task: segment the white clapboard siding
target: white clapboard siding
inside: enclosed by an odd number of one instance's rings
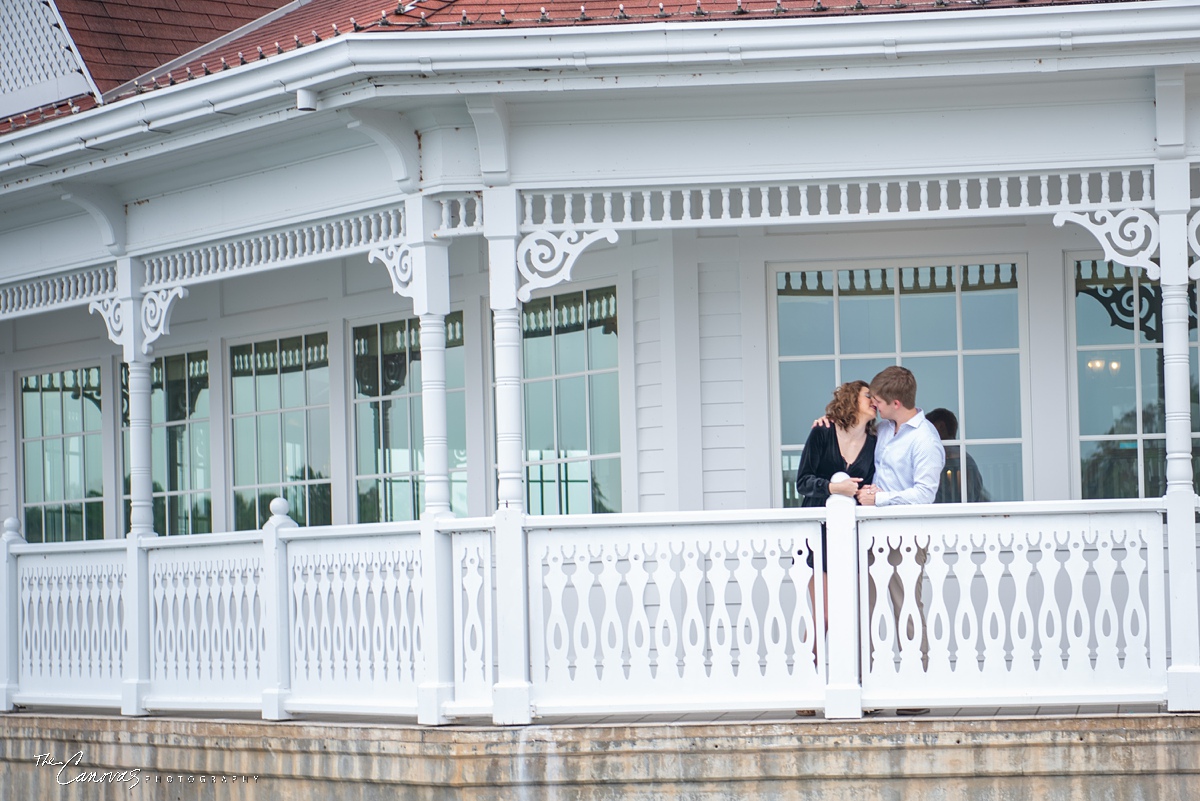
[[[705,509],[738,509],[746,506],[744,426],[745,419],[741,357],[742,352],[739,272],[736,264],[708,263],[699,266],[700,382],[703,504]]]
[[[639,510],[645,511],[666,511],[666,462],[662,407],[663,388],[662,383],[660,294],[657,267],[649,266],[634,271],[634,333],[636,345],[635,370]]]

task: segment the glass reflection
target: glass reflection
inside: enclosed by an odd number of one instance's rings
[[[914,357],[905,356],[903,365],[912,371],[917,381],[917,399],[919,407],[926,409],[938,407],[950,410],[956,417],[960,415],[958,407],[958,360],[956,356]]]
[[[879,269],[839,271],[839,323],[841,352],[846,353],[878,353],[895,351],[895,326],[894,271]]]
[[[1015,354],[967,355],[963,356],[965,413],[962,422],[962,436],[970,438],[1016,438],[1021,436],[1021,406],[1019,356]]]
[[[900,348],[905,352],[952,350],[957,348],[957,328],[955,270],[951,267],[922,267],[900,269],[900,311],[901,331]]]
[[[833,275],[831,271],[778,273],[777,279],[778,344],[780,356],[824,355],[833,353],[834,321],[833,288]]]
[[[1081,494],[1083,499],[1122,498],[1135,498],[1139,496],[1138,477],[1138,444],[1136,440],[1111,440],[1107,441],[1085,441],[1080,443],[1081,461]]]
[[[782,444],[803,446],[807,439],[812,421],[822,413],[835,386],[833,361],[804,361],[800,362],[784,362],[780,364],[781,430]]]
[[[1078,352],[1078,392],[1080,431],[1082,435],[1127,434],[1137,432],[1136,388],[1133,350],[1089,350]]]

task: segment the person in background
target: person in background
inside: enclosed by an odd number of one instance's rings
[[[954,503],[962,501],[962,451],[960,446],[952,446],[946,450],[946,459],[935,501],[935,503]],[[973,457],[968,453],[965,458],[966,476],[966,502],[989,502],[990,496],[983,484],[982,477]],[[956,439],[958,434],[958,422],[956,416],[949,409],[937,408],[926,413],[926,420],[933,424],[943,441]]]

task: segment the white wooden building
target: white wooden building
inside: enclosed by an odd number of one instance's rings
[[[0,513],[6,518],[0,676],[4,704],[118,707],[128,714],[177,709],[262,709],[265,717],[370,711],[433,723],[482,715],[506,723],[610,709],[704,711],[813,708],[843,718],[877,706],[1141,702],[1200,710],[1194,454],[1200,454],[1196,296],[1200,175],[1200,2],[1189,0],[789,5],[770,1],[685,5],[412,4],[392,10],[350,0],[296,2],[106,91],[96,86],[65,7],[18,0],[24,73],[6,79],[0,104]],[[978,464],[990,503],[871,510],[830,508],[830,610],[808,604],[804,555],[827,512],[790,509],[800,447],[835,385],[899,362],[917,374],[919,405],[953,410],[961,427],[947,447]],[[866,599],[895,574],[928,584],[929,654]],[[928,566],[865,557],[866,553],[929,546]]]

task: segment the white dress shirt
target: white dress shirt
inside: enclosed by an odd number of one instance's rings
[[[945,463],[945,452],[937,429],[926,419],[922,410],[917,409],[917,413],[898,429],[892,420],[879,420],[875,456],[875,484],[879,489],[875,497],[875,506],[933,503],[940,484],[940,475]]]

